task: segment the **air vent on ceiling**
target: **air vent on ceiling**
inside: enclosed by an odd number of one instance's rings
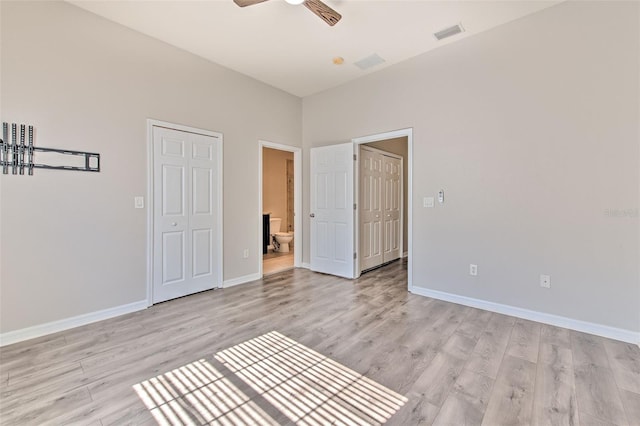
[[[357,66],[362,70],[366,70],[383,63],[385,62],[385,60],[375,53],[371,55],[360,60],[354,63]]]
[[[461,24],[457,24],[434,33],[434,35],[437,40],[441,40],[454,35],[464,32],[464,29]]]

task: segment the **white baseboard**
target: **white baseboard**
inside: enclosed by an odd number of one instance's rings
[[[305,263],[303,262],[301,266],[302,268],[309,269],[310,271],[311,267],[310,263]]]
[[[407,250],[406,253],[405,251],[402,255],[402,258],[407,258],[409,253],[408,252]]]
[[[118,316],[142,310],[148,307],[147,300],[137,302],[106,309],[56,321],[50,322],[0,334],[0,346],[4,346],[62,331]]]
[[[525,319],[578,331],[609,338],[634,344],[640,345],[640,332],[637,332],[584,321],[531,310],[467,297],[439,291],[416,287],[409,288],[410,293],[472,307],[503,314]]]
[[[226,279],[223,283],[222,288],[227,288],[238,285],[261,279],[262,277],[259,273],[255,273],[227,280]]]

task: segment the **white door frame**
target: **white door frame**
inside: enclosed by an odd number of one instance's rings
[[[412,292],[413,274],[412,268],[413,262],[413,255],[412,244],[413,234],[412,203],[413,193],[412,189],[413,161],[413,128],[408,128],[366,136],[351,139],[354,144],[355,151],[359,153],[358,145],[390,139],[403,137],[407,137],[408,148],[408,157],[402,166],[407,168],[408,184],[407,199],[407,206],[408,210],[407,215],[407,234],[408,240],[407,244],[408,250],[408,290]],[[358,162],[356,160],[354,174],[354,191],[355,189],[354,199],[359,200],[359,175]],[[360,258],[359,254],[356,258],[354,274],[356,278],[360,276]],[[355,245],[356,254],[359,250],[359,227],[355,226]],[[358,205],[354,212],[356,220],[359,216],[359,209]]]
[[[218,185],[216,189],[219,198],[218,209],[216,212],[217,218],[214,229],[218,237],[215,240],[218,257],[216,261],[219,267],[216,273],[218,287],[221,287],[223,282],[223,157],[223,134],[221,133],[173,123],[152,119],[147,119],[147,198],[146,202],[147,216],[147,243],[146,250],[147,282],[147,289],[146,294],[147,306],[153,306],[153,243],[154,213],[153,209],[154,203],[154,174],[153,141],[153,127],[160,127],[208,136],[216,137],[220,142],[217,146],[217,162],[216,167]]]
[[[264,140],[258,140],[259,151],[258,162],[258,185],[259,201],[258,205],[259,209],[259,224],[258,228],[259,232],[257,255],[258,259],[258,267],[259,275],[263,276],[263,257],[262,253],[263,243],[263,221],[262,217],[263,213],[263,148],[269,148],[293,153],[294,161],[294,267],[301,267],[302,261],[302,249],[303,245],[302,236],[302,174],[301,161],[302,149],[298,147],[276,143]]]

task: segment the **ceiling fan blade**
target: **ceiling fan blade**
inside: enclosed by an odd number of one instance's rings
[[[252,5],[257,4],[268,0],[234,0],[234,1],[238,6],[243,7]]]
[[[321,1],[319,0],[305,0],[304,5],[315,14],[325,21],[328,25],[333,26],[341,19],[341,15],[333,9]]]

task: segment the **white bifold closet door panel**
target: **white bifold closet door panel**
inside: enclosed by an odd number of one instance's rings
[[[360,182],[359,186],[360,220],[360,271],[366,270],[401,257],[402,253],[402,184],[402,159],[373,148],[360,146]]]
[[[219,199],[216,168],[217,162],[217,138],[160,127],[153,127],[154,187],[153,276],[153,303],[159,302],[218,287],[217,271],[220,266],[216,264],[218,258],[215,239],[221,237],[214,235]]]
[[[383,262],[387,262],[400,258],[402,254],[402,160],[396,158],[383,155],[383,166],[384,170],[383,179],[384,183],[383,196],[384,209],[383,214],[384,218],[383,255]]]
[[[374,267],[383,263],[383,244],[382,240],[383,220],[382,192],[383,180],[383,157],[379,154],[369,150],[361,149],[360,156],[360,189],[359,193],[360,217],[360,269],[365,270]]]

